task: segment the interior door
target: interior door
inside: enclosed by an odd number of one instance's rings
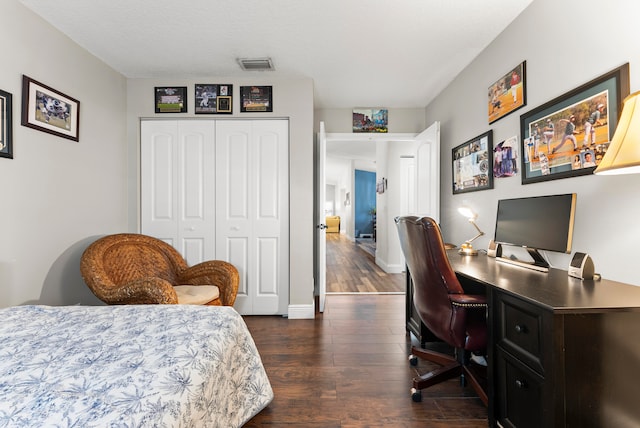
[[[320,131],[318,135],[317,154],[318,158],[317,167],[317,176],[318,188],[317,192],[316,235],[317,241],[316,246],[318,265],[318,282],[319,304],[319,311],[323,313],[326,299],[326,235],[325,212],[324,208],[326,195],[326,179],[325,174],[326,152],[326,135],[324,122],[320,122]]]
[[[431,217],[439,224],[440,220],[440,122],[436,121],[428,128],[416,136],[415,140],[418,144],[416,159],[417,169],[417,196],[416,198],[417,204],[416,208],[419,215],[425,215]]]

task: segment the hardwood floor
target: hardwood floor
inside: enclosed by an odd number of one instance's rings
[[[469,385],[463,388],[456,379],[423,390],[423,401],[419,403],[412,402],[410,395],[411,381],[415,374],[407,359],[412,337],[407,335],[405,329],[405,296],[390,294],[329,294],[326,300],[325,312],[312,320],[294,320],[273,316],[246,316],[245,320],[254,338],[276,396],[270,405],[244,426],[249,427],[325,428],[386,427],[402,428],[419,427],[457,427],[478,428],[487,426],[487,410]],[[436,367],[421,360],[416,370],[423,372]]]
[[[388,274],[376,265],[371,244],[364,241],[360,246],[339,233],[326,233],[327,271],[327,293],[352,293],[356,292],[381,293],[404,293],[406,287],[404,274]]]

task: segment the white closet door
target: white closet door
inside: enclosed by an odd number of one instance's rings
[[[216,129],[216,173],[218,202],[216,212],[217,255],[233,264],[240,270],[240,285],[235,307],[241,314],[283,314],[287,312],[289,284],[288,189],[288,120],[262,120],[258,121],[218,121]]]
[[[185,258],[190,266],[215,257],[215,121],[142,121],[141,126],[141,226],[142,233],[162,239],[175,247]]]

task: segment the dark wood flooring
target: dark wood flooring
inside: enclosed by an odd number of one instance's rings
[[[470,386],[462,387],[456,379],[423,390],[423,401],[419,403],[412,402],[410,395],[411,382],[416,369],[409,365],[407,357],[413,337],[405,334],[405,296],[390,294],[329,294],[326,300],[325,312],[312,320],[294,320],[273,316],[246,316],[245,320],[253,336],[274,391],[275,397],[271,404],[247,423],[246,427],[326,428],[385,427],[403,428],[416,427],[455,427],[478,428],[487,426],[487,410]],[[424,373],[436,366],[420,360],[417,370]]]
[[[326,240],[326,260],[326,280],[327,284],[326,289],[328,293],[404,293],[406,288],[405,274],[388,274],[375,264],[374,247],[371,240],[363,240],[359,243],[354,243],[340,233],[326,233]]]

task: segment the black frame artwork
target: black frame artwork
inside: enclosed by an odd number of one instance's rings
[[[185,113],[188,111],[187,96],[187,87],[154,87],[155,113]]]
[[[240,112],[273,112],[273,101],[272,86],[241,86],[240,91],[241,100],[240,105]]]
[[[527,101],[526,80],[526,61],[523,61],[499,79],[490,85],[487,90],[488,96],[488,122],[490,124],[500,119],[525,106]]]
[[[627,63],[536,108],[520,116],[521,159],[522,165],[522,184],[527,184],[551,180],[592,174],[607,150],[620,116],[623,101],[630,91],[629,74],[629,64]]]
[[[452,149],[452,180],[453,194],[470,192],[491,189],[493,188],[493,162],[492,129],[480,135],[479,135]]]
[[[13,158],[12,135],[12,94],[4,91],[0,89],[0,157],[12,159]]]
[[[78,142],[79,138],[79,113],[80,105],[79,101],[27,76],[23,75],[21,124],[26,127],[32,128],[40,131]]]
[[[232,106],[233,86],[230,84],[195,84],[194,93],[195,105],[194,110],[195,114],[232,114]]]

